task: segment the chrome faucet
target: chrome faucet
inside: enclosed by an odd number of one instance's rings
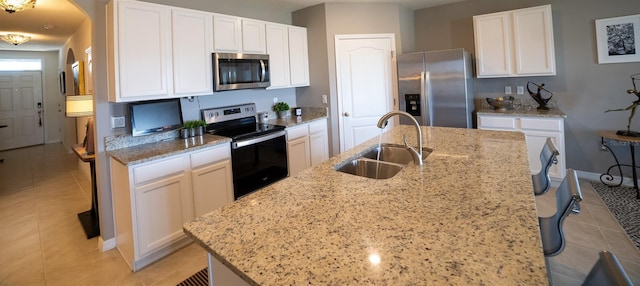
[[[413,146],[409,145],[406,138],[406,134],[403,134],[403,139],[405,146],[412,156],[415,165],[423,165],[422,157],[423,153],[422,140],[422,135],[419,123],[413,116],[406,112],[402,111],[391,111],[381,117],[378,122],[377,126],[382,129],[386,127],[388,123],[389,118],[395,115],[401,115],[406,117],[412,120],[415,125],[417,133],[418,149],[414,148]]]

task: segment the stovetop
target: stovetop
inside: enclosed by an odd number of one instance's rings
[[[202,110],[202,116],[207,123],[206,129],[208,133],[231,138],[234,141],[257,137],[265,135],[285,129],[285,126],[280,126],[268,124],[257,123],[256,116],[257,115],[255,103],[246,104],[208,109]]]

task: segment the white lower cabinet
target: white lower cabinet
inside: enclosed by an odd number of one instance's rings
[[[541,168],[540,153],[545,143],[547,138],[551,137],[560,154],[557,158],[558,162],[551,166],[549,173],[553,181],[560,182],[566,175],[566,159],[564,137],[564,118],[560,117],[545,117],[503,116],[478,115],[478,129],[493,130],[522,131],[525,135],[530,169],[532,174],[540,172]]]
[[[303,124],[292,127],[286,129],[287,135],[287,148],[289,171],[289,176],[293,176],[306,169],[315,166],[329,158],[328,145],[327,119],[323,119],[306,124]]]
[[[182,225],[233,200],[233,190],[231,174],[230,149],[228,143],[199,151],[195,151],[134,165],[126,166],[111,157],[111,178],[116,234],[116,246],[133,271],[137,270],[179,249],[192,241],[183,233]]]

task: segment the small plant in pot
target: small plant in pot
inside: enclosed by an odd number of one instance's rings
[[[207,124],[206,123],[204,120],[196,120],[194,124],[195,134],[195,136],[201,136],[204,134],[204,130]]]
[[[289,109],[290,109],[289,105],[285,102],[279,102],[275,104],[274,103],[273,109],[276,113],[277,111],[278,118],[282,118],[280,119],[286,118]]]

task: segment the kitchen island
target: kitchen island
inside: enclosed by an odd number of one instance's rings
[[[431,127],[422,127],[423,145],[433,150],[422,167],[411,163],[392,178],[382,180],[370,179],[336,171],[334,167],[378,145],[378,137],[370,140],[299,174],[276,183],[185,224],[184,231],[209,252],[215,267],[226,267],[249,285],[542,285],[548,284],[527,157],[524,133]],[[416,142],[414,126],[399,126],[383,134],[380,141],[401,144],[403,134],[407,135],[408,142]]]

